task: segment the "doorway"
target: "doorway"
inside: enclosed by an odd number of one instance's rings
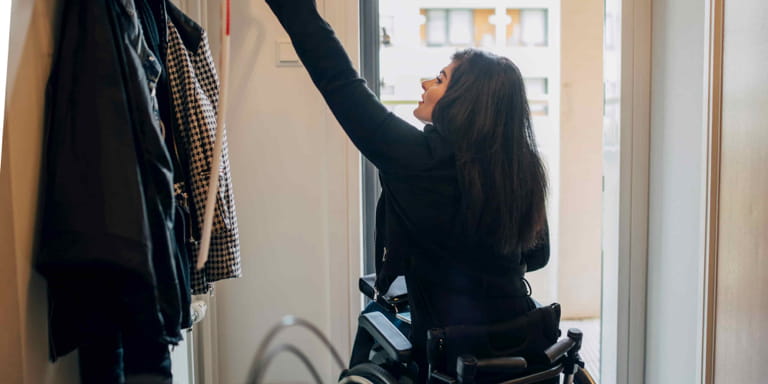
[[[524,77],[538,146],[546,166],[549,180],[548,213],[552,248],[549,267],[528,275],[535,298],[542,302],[560,302],[563,308],[562,329],[581,328],[585,334],[583,356],[596,379],[606,372],[605,384],[616,382],[616,370],[601,365],[615,366],[616,326],[602,327],[601,317],[617,322],[616,278],[618,259],[619,166],[620,80],[620,1],[502,0],[465,1],[461,0],[388,0],[384,1],[361,1],[361,71],[371,87],[392,112],[417,127],[424,125],[411,115],[421,94],[420,81],[436,76],[437,71],[448,63],[453,52],[470,47],[486,50],[509,58],[519,66]],[[369,163],[363,166],[364,256],[365,273],[373,272],[373,216],[379,191],[375,170]]]

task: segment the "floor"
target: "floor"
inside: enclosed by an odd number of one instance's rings
[[[581,354],[582,358],[585,362],[586,368],[595,380],[595,381],[600,382],[600,319],[586,319],[584,320],[561,320],[560,327],[564,337],[569,328],[577,328],[581,330],[584,335],[582,343]]]

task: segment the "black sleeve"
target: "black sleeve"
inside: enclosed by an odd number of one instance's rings
[[[534,247],[522,252],[522,258],[527,265],[527,271],[530,272],[538,270],[546,266],[550,257],[550,247],[548,223],[545,222],[545,226],[541,234],[541,238]]]
[[[312,79],[338,121],[357,148],[374,164],[381,169],[388,170],[413,167],[430,161],[431,155],[430,148],[423,132],[391,113],[387,109],[367,87],[365,82],[354,69],[348,56],[329,25],[319,15],[313,0],[265,0],[289,35],[297,53]]]

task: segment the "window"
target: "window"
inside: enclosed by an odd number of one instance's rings
[[[491,23],[491,19],[494,14],[494,9],[420,9],[423,22],[421,29],[421,40],[424,45],[437,47],[442,46],[470,46],[489,47],[495,45],[495,26]]]
[[[428,45],[448,45],[448,32],[450,28],[448,24],[448,10],[433,10],[426,10],[426,41]]]
[[[539,98],[548,95],[548,79],[544,77],[538,77],[534,78],[525,78],[524,80],[527,96],[532,99],[535,98]]]
[[[382,15],[380,18],[380,39],[381,45],[386,47],[392,45],[392,37],[395,33],[394,22],[394,16],[386,16]]]
[[[395,93],[395,87],[393,84],[387,83],[385,79],[382,77],[380,81],[380,94],[383,95],[394,95]]]
[[[548,46],[548,9],[507,9],[508,22],[507,27],[507,42],[509,46],[536,47],[544,47]]]
[[[544,100],[529,100],[529,107],[531,116],[549,116],[549,103]]]
[[[472,16],[472,12],[468,10],[451,10],[447,12],[448,16],[448,34],[450,45],[469,45],[472,41],[473,21]]]
[[[529,100],[529,107],[532,116],[549,116],[549,103],[547,95],[549,94],[548,83],[548,78],[544,77],[535,77],[533,78],[525,78],[524,81],[526,90],[526,94]]]

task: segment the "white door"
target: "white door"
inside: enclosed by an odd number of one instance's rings
[[[768,238],[768,170],[768,75],[764,67],[768,59],[768,3],[763,0],[724,1],[723,35],[721,155],[719,193],[719,221],[716,225],[718,235],[714,309],[714,375],[714,383],[756,383],[765,381],[765,369],[768,353]]]

